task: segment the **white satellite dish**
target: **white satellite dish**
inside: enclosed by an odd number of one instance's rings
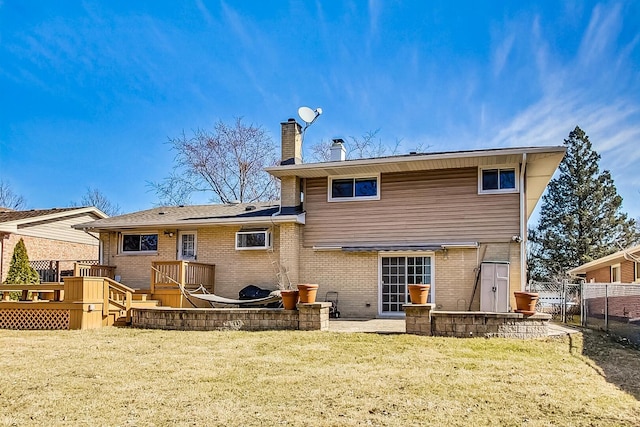
[[[308,124],[312,123],[316,118],[318,114],[313,110],[309,107],[303,106],[298,109],[298,114],[303,121]]]

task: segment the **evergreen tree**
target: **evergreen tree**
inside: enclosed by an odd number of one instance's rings
[[[617,191],[609,171],[599,171],[600,154],[594,151],[587,135],[577,126],[564,141],[567,151],[559,167],[560,173],[557,178],[552,179],[543,198],[541,214],[538,226],[529,231],[529,278],[536,280],[552,280],[563,276],[567,270],[614,252],[638,242],[640,237],[634,220],[621,211],[622,198]]]
[[[26,247],[22,238],[20,239],[14,249],[7,277],[4,283],[7,284],[35,284],[40,282],[39,276],[35,269],[30,266]]]

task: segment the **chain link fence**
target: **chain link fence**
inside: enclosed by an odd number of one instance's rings
[[[566,282],[532,282],[528,283],[528,290],[539,294],[537,311],[551,314],[554,321],[577,325],[602,330],[626,339],[635,344],[640,346],[640,284],[598,283],[584,283],[574,284]]]

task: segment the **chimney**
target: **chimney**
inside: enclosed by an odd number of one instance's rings
[[[282,155],[280,164],[283,165],[298,164],[302,164],[302,141],[301,126],[297,123],[295,119],[291,118],[286,122],[281,123],[281,145]]]
[[[301,126],[297,123],[295,119],[291,118],[286,122],[281,123],[281,144],[282,156],[280,165],[293,165],[302,163],[302,141]],[[302,213],[301,181],[299,177],[295,176],[285,176],[280,178],[280,189],[281,193],[280,210],[280,214],[285,215]]]
[[[344,142],[343,139],[334,139],[330,149],[331,153],[330,154],[330,161],[334,162],[335,161],[344,161],[346,158],[346,150],[344,146]]]

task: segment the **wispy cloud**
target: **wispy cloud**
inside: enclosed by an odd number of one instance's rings
[[[578,56],[584,64],[589,64],[599,60],[607,50],[611,49],[611,44],[616,38],[620,31],[622,26],[621,11],[622,9],[620,4],[616,4],[612,7],[608,9],[604,6],[599,4],[594,7],[588,27],[584,35]]]
[[[368,4],[369,16],[369,32],[372,37],[377,37],[379,30],[379,21],[382,8],[382,2],[378,0],[369,0]]]
[[[579,46],[574,56],[562,60],[548,58],[547,41],[539,30],[539,23],[533,22],[534,43],[530,48],[539,56],[537,73],[541,89],[540,97],[505,122],[499,123],[494,122],[485,135],[495,135],[489,139],[491,146],[560,145],[577,124],[589,135],[595,150],[602,154],[602,168],[612,169],[619,188],[625,192],[628,199],[640,179],[637,167],[640,156],[638,145],[640,138],[640,90],[637,86],[619,85],[621,81],[638,81],[633,76],[637,71],[629,59],[638,43],[638,35],[621,48],[614,48],[622,26],[621,6],[616,4],[609,7],[598,4],[592,11],[588,26],[581,38]],[[506,49],[503,44],[495,49],[494,57],[499,59]],[[628,203],[633,209],[640,210],[636,196]],[[610,71],[613,63],[616,71]]]
[[[499,76],[502,72],[513,47],[515,38],[515,34],[512,33],[507,35],[496,48],[493,53],[493,71],[495,76]]]
[[[197,8],[200,12],[201,13],[203,18],[207,24],[211,25],[215,22],[211,14],[206,6],[202,0],[196,0],[195,3]]]

